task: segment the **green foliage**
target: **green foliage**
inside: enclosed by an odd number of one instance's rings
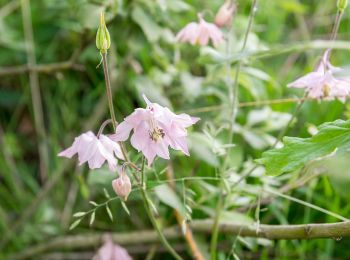
[[[280,100],[302,97],[302,90],[287,88],[287,83],[312,70],[321,52],[332,45],[328,40],[337,7],[336,1],[272,1],[258,0],[258,7],[245,52],[240,52],[252,1],[237,0],[238,8],[231,31],[231,54],[227,56],[225,43],[217,48],[210,46],[203,47],[175,43],[175,35],[186,24],[197,20],[197,12],[204,12],[205,19],[211,22],[223,1],[153,0],[52,0],[30,1],[36,62],[39,66],[38,78],[43,110],[49,161],[48,176],[40,176],[40,157],[38,152],[40,137],[36,128],[32,98],[22,12],[22,0],[0,0],[0,234],[0,243],[8,239],[6,246],[1,249],[0,258],[8,259],[10,255],[67,235],[86,235],[105,232],[124,233],[152,229],[134,178],[133,191],[126,202],[120,201],[113,192],[110,181],[117,176],[105,167],[98,170],[88,170],[86,166],[76,166],[76,156],[70,160],[57,157],[57,153],[71,144],[75,136],[87,130],[97,133],[99,127],[109,116],[105,94],[104,76],[101,67],[96,68],[101,58],[95,44],[100,12],[104,11],[111,42],[108,55],[116,116],[119,122],[137,107],[145,106],[140,94],[145,93],[151,100],[167,106],[177,113],[184,112],[201,118],[198,124],[188,131],[190,156],[185,156],[177,151],[171,151],[176,190],[169,189],[166,173],[167,161],[158,158],[151,168],[146,167],[150,204],[162,227],[178,225],[173,214],[175,208],[186,218],[183,223],[215,217],[218,196],[223,192],[226,201],[220,220],[231,223],[293,224],[334,221],[331,215],[316,211],[314,205],[343,216],[349,216],[350,205],[346,187],[350,186],[348,153],[344,152],[342,163],[337,163],[338,155],[346,150],[348,121],[337,121],[322,125],[317,134],[309,138],[318,125],[338,119],[350,119],[350,106],[337,101],[321,102],[306,100],[293,127],[289,128],[284,148],[262,153],[271,146],[292,115],[297,104]],[[218,254],[223,259],[233,257],[239,258],[318,259],[350,258],[348,240],[268,241],[261,239],[236,237],[220,234]],[[349,16],[345,9],[331,59],[335,66],[345,66],[350,62],[349,42],[346,36],[350,29]],[[238,82],[239,107],[236,122],[233,126],[233,142],[228,144],[230,125],[229,92],[233,84],[227,81],[227,74],[234,78],[238,61],[242,61]],[[264,167],[257,167],[250,176],[236,185],[237,181],[256,165],[254,159],[262,157],[258,162],[266,163],[267,174],[285,174],[274,177],[266,176]],[[76,249],[56,248],[63,258],[73,253],[93,252],[97,247]],[[203,252],[208,251],[208,234],[194,233],[196,241]],[[305,164],[330,154],[338,147],[333,161],[323,159],[299,171]],[[126,143],[131,161],[140,165],[140,155]],[[265,191],[266,187],[289,196],[276,199]],[[145,245],[134,258],[145,259],[148,252],[141,252]],[[157,252],[156,259],[171,259],[169,255]],[[181,252],[187,260],[192,256],[190,250]],[[33,258],[50,258],[51,251]],[[103,133],[110,134],[113,129],[108,125]],[[316,176],[320,162],[322,173]],[[285,186],[294,188],[285,194]],[[226,61],[231,61],[231,68],[227,68]],[[182,238],[173,243],[185,243]],[[222,177],[226,186],[220,186]],[[306,178],[307,183],[298,186]],[[8,72],[19,69],[16,74]],[[225,35],[230,30],[223,28]],[[66,67],[54,68],[58,64]]]
[[[314,160],[321,160],[323,157],[333,155],[333,154],[346,151],[350,148],[350,121],[336,120],[337,121],[325,123],[318,127],[318,132],[313,136],[308,138],[286,137],[283,138],[283,148],[270,150],[263,153],[262,158],[257,160],[256,161],[265,165],[267,174],[272,175],[279,175],[283,173],[293,172],[303,167]]]

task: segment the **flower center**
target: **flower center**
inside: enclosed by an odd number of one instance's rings
[[[328,97],[330,93],[330,86],[326,84],[325,84],[323,88],[323,93],[324,97]]]
[[[158,127],[155,128],[149,131],[149,135],[152,140],[157,142],[158,141],[162,139],[163,137],[164,139],[165,134],[163,130],[164,129],[162,129]]]
[[[164,138],[165,134],[163,129],[159,127],[158,126],[157,122],[152,118],[149,122],[150,129],[149,131],[149,135],[151,139],[152,140],[156,142]]]

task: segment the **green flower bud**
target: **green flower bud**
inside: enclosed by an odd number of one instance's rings
[[[105,13],[101,12],[100,19],[100,23],[96,36],[96,45],[98,49],[99,49],[101,53],[106,53],[109,48],[111,43],[110,40],[110,36],[107,28],[105,23],[104,14]]]
[[[338,0],[337,3],[337,7],[339,11],[343,12],[346,8],[348,4],[348,0]]]

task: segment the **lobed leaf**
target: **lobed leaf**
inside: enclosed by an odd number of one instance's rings
[[[337,153],[345,151],[350,148],[350,120],[345,121],[343,120],[337,120],[333,122],[328,122],[321,125],[317,134],[308,138],[286,137],[283,138],[284,148],[269,150],[263,153],[261,158],[255,161],[264,165],[265,165],[267,175],[279,175],[285,173],[292,172],[302,168],[311,161],[319,159],[336,151]]]

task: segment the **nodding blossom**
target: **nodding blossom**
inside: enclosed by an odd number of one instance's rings
[[[78,154],[79,166],[88,161],[89,168],[92,169],[100,168],[107,159],[110,170],[115,170],[118,162],[115,156],[120,159],[124,160],[124,158],[119,144],[113,141],[107,136],[102,134],[96,137],[94,133],[89,131],[75,138],[72,146],[63,151],[58,154],[58,156],[70,158],[76,154]]]
[[[113,180],[112,183],[112,185],[113,189],[117,195],[125,201],[126,201],[131,191],[131,187],[132,187],[130,179],[125,172],[125,171],[124,167],[118,167],[117,169],[119,173],[119,177],[118,178]]]
[[[190,116],[186,114],[181,114],[177,115],[170,111],[167,107],[163,107],[156,103],[150,102],[144,94],[143,97],[147,104],[147,108],[138,108],[121,123],[117,126],[115,135],[111,135],[111,139],[118,142],[127,140],[132,130],[131,145],[139,151],[142,151],[150,166],[157,155],[162,158],[170,160],[168,147],[182,151],[184,154],[189,155],[186,138],[187,134],[186,128],[196,123],[199,119]]]
[[[347,79],[337,78],[333,74],[342,70],[341,68],[335,67],[329,62],[329,49],[324,54],[320,62],[315,71],[311,72],[289,84],[288,83],[288,87],[305,88],[309,98],[320,99],[332,100],[336,98],[343,102],[350,93],[350,81]]]
[[[215,47],[219,45],[223,40],[223,34],[219,28],[214,24],[206,22],[203,17],[202,14],[198,14],[199,23],[192,22],[185,26],[176,36],[176,40],[180,42],[188,42],[194,45],[198,44],[202,46],[208,45],[210,39]]]
[[[232,24],[232,20],[237,8],[235,1],[231,0],[226,0],[225,2],[220,8],[215,17],[214,22],[218,27],[230,26]]]
[[[104,238],[105,242],[104,243],[98,250],[96,254],[92,259],[93,260],[132,260],[131,256],[128,253],[126,249],[122,247],[117,244],[113,243],[112,237],[109,235]]]

